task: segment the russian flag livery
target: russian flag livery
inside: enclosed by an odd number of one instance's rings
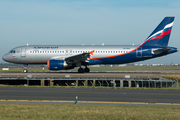
[[[157,27],[149,36],[144,43],[140,45],[140,47],[143,46],[167,46],[168,44],[169,39],[172,28],[174,21],[174,17],[165,17],[162,21]]]
[[[154,34],[147,39],[149,41],[155,39],[162,39],[164,35],[167,35],[171,33],[173,22],[169,24],[165,26],[166,27],[162,30],[161,30],[158,32]]]

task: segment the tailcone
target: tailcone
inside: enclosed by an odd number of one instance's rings
[[[173,53],[178,52],[178,48],[173,48],[170,50],[168,50],[168,54],[169,54]]]

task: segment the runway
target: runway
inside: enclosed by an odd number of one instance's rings
[[[47,102],[48,104],[48,101],[60,103],[72,103],[76,100],[75,99],[77,95],[79,103],[84,104],[82,103],[97,104],[137,104],[137,105],[141,104],[145,104],[152,103],[154,105],[175,105],[180,106],[180,94],[179,90],[166,90],[138,89],[98,89],[78,88],[56,88],[52,87],[48,88],[44,87],[0,87],[0,90],[1,102],[5,102],[7,100],[13,101],[13,100],[17,101],[22,100],[25,102],[31,101],[33,102],[37,101],[42,102]]]

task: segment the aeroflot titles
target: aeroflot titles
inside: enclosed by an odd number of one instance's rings
[[[34,49],[58,49],[58,47],[34,47]]]
[[[58,49],[58,47],[34,47],[34,49]],[[122,48],[125,49],[131,49],[129,48]]]

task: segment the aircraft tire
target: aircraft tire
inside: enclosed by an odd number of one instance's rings
[[[79,68],[78,71],[78,73],[84,73],[84,69],[83,68]]]
[[[84,72],[89,73],[90,71],[90,69],[88,68],[84,68]]]
[[[29,70],[25,69],[24,68],[23,73],[27,73],[28,71]]]

